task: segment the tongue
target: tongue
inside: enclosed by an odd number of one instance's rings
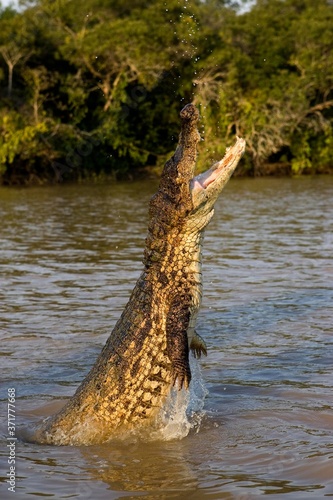
[[[206,189],[211,183],[215,181],[216,177],[217,177],[218,171],[216,168],[212,167],[212,168],[205,172],[200,174],[192,179],[192,188],[195,189]]]

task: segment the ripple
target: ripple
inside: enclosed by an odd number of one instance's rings
[[[200,362],[204,384],[197,386],[200,396],[192,401],[191,416],[202,415],[185,439],[144,443],[114,443],[97,447],[46,447],[18,442],[19,493],[23,495],[102,499],[141,496],[145,498],[170,498],[254,500],[263,495],[288,494],[288,499],[321,498],[333,494],[332,472],[333,448],[332,360],[333,274],[332,202],[333,178],[232,180],[216,208],[216,215],[207,230],[204,246],[204,299],[197,326],[208,346],[208,357]],[[0,207],[2,215],[0,266],[1,399],[5,401],[8,387],[16,387],[18,425],[23,427],[53,412],[72,394],[95,360],[120,314],[140,272],[147,220],[147,203],[156,186],[147,183],[110,186],[64,186],[52,189],[1,190]],[[2,445],[1,459],[6,469],[7,459]],[[4,416],[0,433],[6,437]],[[197,372],[194,381],[202,380]]]

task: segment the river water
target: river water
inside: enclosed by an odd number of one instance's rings
[[[147,203],[157,186],[152,182],[95,186],[63,186],[51,188],[0,189],[1,229],[0,252],[1,410],[1,471],[0,498],[111,499],[130,498],[157,499],[226,499],[251,500],[267,495],[271,498],[318,499],[333,496],[333,327],[333,176],[296,179],[251,179],[231,180],[217,204],[215,217],[207,229],[204,246],[204,298],[197,329],[207,342],[209,356],[193,366],[196,392],[190,430],[177,415],[169,439],[153,441],[113,442],[101,446],[77,447],[53,447],[27,443],[19,438],[24,429],[52,413],[72,394],[95,360],[119,315],[140,272],[147,221]],[[7,417],[7,390],[15,388],[16,441],[8,440]],[[15,494],[8,489],[10,442],[15,444]]]

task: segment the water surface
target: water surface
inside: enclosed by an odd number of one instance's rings
[[[204,246],[204,301],[198,320],[198,330],[208,344],[209,356],[200,362],[201,373],[194,376],[207,390],[202,421],[182,439],[153,442],[119,442],[87,447],[58,447],[34,445],[19,440],[16,444],[16,496],[7,490],[6,475],[8,471],[7,388],[15,387],[17,424],[22,429],[53,412],[72,394],[93,363],[121,312],[140,271],[147,221],[147,203],[157,186],[152,182],[98,186],[66,186],[28,190],[0,189],[0,272],[1,396],[1,459],[0,498],[117,499],[122,498],[167,499],[227,499],[252,500],[269,494],[269,498],[318,499],[333,496],[333,379],[332,375],[333,247],[333,177],[294,179],[263,179],[231,180],[217,204],[215,217],[207,229]]]

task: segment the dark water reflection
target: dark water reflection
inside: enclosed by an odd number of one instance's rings
[[[180,440],[151,443],[114,443],[96,447],[47,447],[18,442],[16,447],[18,476],[16,498],[66,498],[225,499],[252,500],[269,493],[271,499],[283,495],[293,499],[318,499],[333,496],[332,325],[333,297],[333,177],[294,179],[232,180],[216,208],[216,215],[207,231],[204,248],[204,300],[197,327],[209,345],[209,356],[201,362],[202,377],[209,392],[206,398],[205,415],[199,430]],[[50,189],[0,190],[1,230],[0,318],[1,348],[2,445],[3,482],[0,486],[0,498],[13,498],[7,490],[6,397],[8,387],[16,387],[18,424],[27,425],[56,410],[61,398],[71,395],[95,359],[119,315],[140,271],[147,219],[147,203],[156,186],[148,183],[108,186],[72,186]]]

